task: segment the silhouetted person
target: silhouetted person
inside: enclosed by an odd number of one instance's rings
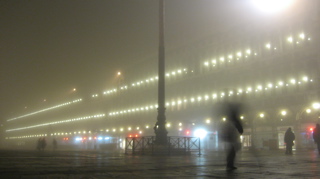
[[[37,142],[37,147],[36,147],[38,151],[41,151],[41,142],[42,138],[39,138]]]
[[[53,150],[54,152],[57,148],[57,143],[56,139],[53,139],[52,146],[53,144]]]
[[[244,133],[243,132],[243,128],[242,125],[240,121],[240,109],[241,105],[237,103],[223,102],[225,103],[220,104],[220,107],[218,108],[218,112],[222,114],[219,115],[225,116],[225,120],[222,124],[220,128],[220,137],[225,143],[226,141],[226,147],[227,157],[226,159],[227,163],[227,167],[226,165],[227,170],[232,170],[237,169],[234,165],[234,161],[236,156],[236,152],[241,148],[240,138],[240,134]]]
[[[317,145],[318,152],[320,155],[320,125],[318,124],[316,124],[316,127],[313,131],[313,137],[314,141]]]
[[[294,145],[293,141],[295,140],[295,136],[294,133],[293,133],[291,128],[289,127],[285,133],[284,137],[284,141],[286,144],[286,150],[285,154],[292,154],[292,146]]]

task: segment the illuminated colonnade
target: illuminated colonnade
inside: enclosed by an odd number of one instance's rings
[[[72,104],[77,103],[82,101],[82,99],[76,99],[78,100],[74,100],[70,102],[68,102],[61,104],[48,108],[47,108],[37,111],[23,115],[18,117],[12,118],[7,120],[8,122],[23,118],[33,115],[34,115],[44,112],[58,108],[64,107]]]
[[[276,81],[272,82],[262,85],[262,83],[255,83],[261,85],[255,85],[247,86],[242,88],[236,87],[230,89],[237,89],[234,91],[230,91],[229,94],[225,94],[222,92],[217,92],[205,93],[201,95],[195,95],[187,97],[184,99],[173,100],[169,100],[166,104],[166,106],[178,106],[184,103],[191,103],[210,100],[215,100],[219,98],[222,98],[226,95],[239,95],[243,93],[250,94],[255,92],[258,93],[261,91],[265,91],[279,89],[286,87],[301,85],[314,81],[308,76],[302,76],[299,78],[292,78],[285,81]],[[222,55],[210,61],[201,62],[206,66],[214,66],[219,63],[223,63],[226,61],[230,62],[235,59],[239,60],[242,58],[247,58],[251,55],[258,56],[258,50],[254,50],[254,48],[245,48],[245,50],[240,51],[236,51],[233,53]],[[119,110],[108,112],[109,117],[115,117],[121,114],[125,114],[140,111],[147,111],[151,109],[154,110],[158,107],[155,103],[152,105],[147,105],[136,107],[132,107],[128,109],[123,110]],[[75,122],[78,120],[72,119],[57,121],[19,128],[10,129],[5,132],[10,132],[38,127],[44,127],[42,126],[52,125],[69,122]],[[295,37],[291,36],[287,37],[286,40],[288,44],[302,44],[303,41],[306,40],[310,41],[312,39],[304,34],[305,33],[301,33]],[[121,86],[119,90],[125,90],[139,86],[145,83],[150,83],[157,80],[157,76],[149,78],[133,83],[130,85]],[[77,102],[82,101],[82,99],[79,99],[72,102],[66,103],[32,113],[7,120],[10,121],[18,119],[32,115],[52,109],[59,107],[64,106]],[[105,132],[121,132],[130,131],[134,129],[131,127],[126,127],[128,128],[114,126],[109,129],[106,129]],[[182,68],[165,74],[168,79],[171,76],[182,74],[187,72],[187,68]],[[79,134],[79,130],[78,132],[67,131],[69,132],[54,132],[50,134],[54,136],[57,135],[76,135],[75,133]],[[277,50],[277,46],[269,42],[263,45],[265,50],[270,50],[272,49]],[[39,137],[39,135],[47,135],[45,134],[34,134],[32,135],[27,135],[15,137],[6,137],[9,139],[15,139],[28,136]],[[104,95],[111,94],[115,93],[118,89],[116,88],[103,92]],[[153,130],[152,128],[148,128],[150,124],[146,124],[145,130]],[[98,94],[96,94],[91,97],[98,97]],[[144,133],[140,129],[139,134]],[[178,130],[182,130],[181,125]],[[182,123],[180,121],[179,125]]]

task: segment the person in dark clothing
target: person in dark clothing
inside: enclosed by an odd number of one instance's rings
[[[226,116],[225,120],[220,127],[220,133],[219,131],[220,139],[226,143],[226,149],[227,155],[226,159],[227,163],[227,167],[226,165],[227,170],[231,170],[238,169],[234,166],[235,156],[236,158],[236,153],[241,147],[240,138],[240,134],[244,133],[243,132],[243,128],[239,118],[240,118],[240,109],[241,105],[237,103],[233,103],[227,102],[228,103],[224,103],[220,104],[219,111],[223,116]]]
[[[320,125],[318,124],[316,124],[316,126],[314,130],[313,131],[313,137],[314,141],[317,145],[318,152],[320,155]]]
[[[53,146],[53,150],[54,152],[57,148],[57,143],[56,139],[53,139],[53,143],[52,141]]]
[[[295,136],[294,133],[293,133],[291,128],[289,127],[286,132],[284,136],[284,141],[286,144],[286,150],[285,154],[292,154],[292,146],[294,145],[293,141],[295,140]]]

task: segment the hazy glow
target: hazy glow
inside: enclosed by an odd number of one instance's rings
[[[318,103],[313,103],[312,106],[314,109],[319,109],[320,108],[320,104]]]
[[[286,111],[281,111],[281,115],[285,116],[287,113]]]
[[[269,44],[266,44],[266,48],[270,49],[271,48],[271,44],[267,43]]]
[[[287,8],[291,5],[293,4],[294,0],[251,0],[254,5],[260,10],[267,13],[273,13],[278,12]]]
[[[196,137],[203,138],[207,135],[207,131],[203,129],[197,129],[196,131],[195,129],[194,136]]]

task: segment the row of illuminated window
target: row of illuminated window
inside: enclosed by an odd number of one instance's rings
[[[43,109],[38,111],[23,115],[18,117],[12,118],[7,120],[8,122],[11,121],[19,119],[33,115],[43,112],[47,111],[61,107],[75,103],[82,101],[82,99],[78,99],[70,102],[68,102],[61,104],[51,107]]]
[[[230,62],[234,59],[238,60],[244,57],[247,58],[252,54],[256,56],[258,54],[251,49],[249,48],[242,51],[238,51],[234,53],[230,53],[226,55],[223,55],[218,58],[215,58],[209,61],[205,61],[204,64],[206,66],[215,66],[218,62],[222,63],[226,61]],[[147,78],[146,80],[139,81],[131,84],[131,86],[130,85],[126,85],[122,86],[118,89],[116,88],[108,90],[102,93],[105,95],[115,93],[119,90],[125,90],[131,87],[139,86],[140,86],[145,83],[149,83],[158,80],[158,79],[157,75],[156,77]],[[306,35],[304,33],[300,33],[295,37],[291,36],[287,37],[287,41],[290,43],[294,43],[298,44],[302,41],[306,39]],[[169,73],[166,73],[166,77],[174,76],[178,74],[182,74],[182,73],[187,71],[186,69],[180,70],[173,71]],[[271,44],[272,43],[266,43],[264,47],[268,49],[272,49],[276,50],[278,48],[276,46]],[[92,97],[97,97],[100,95],[98,94],[93,94]],[[310,36],[307,40],[311,40]]]
[[[283,81],[279,81],[275,83],[271,83],[271,82],[264,85],[259,84],[254,87],[250,86],[249,86],[245,88],[239,88],[236,90],[231,90],[227,92],[226,91],[218,93],[212,93],[211,95],[207,94],[199,95],[196,97],[190,97],[185,99],[175,100],[171,100],[171,102],[167,102],[165,106],[171,106],[182,105],[180,104],[191,102],[191,103],[210,100],[210,99],[215,100],[219,98],[219,97],[222,98],[227,95],[230,96],[235,95],[239,95],[244,93],[249,94],[253,92],[257,92],[266,91],[274,89],[280,89],[284,87],[287,87],[299,85],[303,83],[306,83],[314,81],[306,76],[304,76],[300,79],[290,78],[287,82]],[[110,112],[108,116],[115,116],[123,114],[131,113],[141,111],[146,111],[150,110],[155,109],[159,106],[156,104],[152,105],[151,105],[136,107],[129,109],[117,111]]]
[[[143,134],[145,130],[153,129],[153,128],[146,124],[147,125],[132,127],[133,126],[125,127],[113,127],[104,129],[100,129],[100,133],[103,132],[109,133],[134,132],[138,132],[139,134]],[[195,122],[191,123],[185,123],[179,122],[175,123],[167,122],[166,124],[166,128],[174,128],[178,131],[182,131],[186,129],[190,129],[192,125],[193,126],[197,126],[195,125],[203,126],[203,124],[211,125],[213,119],[212,118],[208,118],[203,120],[196,123]],[[91,135],[94,133],[93,132],[85,130],[78,130],[80,131],[68,132],[55,132],[50,134],[50,136],[62,136],[83,135]],[[320,104],[319,102],[315,102],[310,106],[308,106],[300,111],[298,115],[300,115],[304,112],[308,114],[312,112],[312,108],[313,109],[317,112],[320,108]],[[278,116],[280,122],[283,121],[290,111],[289,111],[285,109],[282,109],[275,112],[276,116]],[[264,119],[270,119],[270,114],[263,112],[259,112],[254,116],[250,116],[254,118],[253,119],[253,120]],[[27,135],[15,137],[8,137],[5,139],[19,139],[26,138],[43,137],[48,135],[46,134],[40,134],[36,135]],[[240,120],[245,120],[245,116],[247,115],[243,114],[239,116]],[[225,121],[228,119],[224,116],[217,120]]]
[[[239,51],[234,54],[229,54],[225,56],[221,56],[219,59],[220,62],[224,62],[225,60],[229,60],[229,61],[235,57],[238,61],[243,56],[247,57],[252,54],[252,50],[251,49],[247,49],[244,51]],[[65,103],[55,106],[31,113],[17,117],[9,119],[6,121],[11,121],[25,117],[36,114],[53,109],[64,106],[69,105],[69,104],[81,101],[81,99],[79,99],[74,101]],[[301,40],[305,40],[306,36],[303,32],[296,37],[290,36],[286,40],[290,43],[294,43],[299,44]],[[145,83],[149,83],[157,80],[158,79],[157,75],[156,77],[152,77],[145,80],[134,83],[131,84],[131,87],[143,85],[141,84]],[[182,70],[180,69],[176,70],[166,74],[167,77],[174,76],[178,74],[183,74],[181,73],[188,71],[185,69]],[[117,92],[117,89],[114,89],[103,92],[103,94],[109,94]],[[270,43],[268,43],[264,46],[268,49],[272,48],[276,49],[277,48]],[[217,62],[216,58],[214,59],[210,61],[213,65],[214,67]],[[120,90],[128,89],[128,85],[120,87]],[[210,63],[207,61],[203,63],[206,65],[204,66],[209,66]],[[273,84],[269,84],[265,89],[269,88],[273,86]],[[263,86],[259,86],[257,90],[262,90]],[[96,94],[95,94],[91,96],[93,97],[97,97],[100,95]],[[252,89],[249,87],[246,92],[250,92]],[[291,83],[295,83],[295,82],[294,78],[291,82]],[[284,84],[280,84],[283,82],[279,82],[279,86],[281,86]],[[311,40],[310,38],[306,38],[309,40]],[[253,54],[257,55],[257,52]],[[240,90],[240,94],[241,92],[243,90]],[[191,102],[193,101],[191,98]]]
[[[46,134],[36,134],[34,135],[28,135],[20,136],[10,137],[6,137],[6,139],[17,139],[32,138],[45,137],[48,135]]]
[[[234,53],[230,53],[226,55],[221,55],[221,56],[217,58],[213,58],[212,60],[205,60],[207,61],[203,62],[204,66],[208,66],[207,67],[211,66],[215,67],[219,62],[221,64],[225,62],[225,61],[232,62],[233,59],[239,60],[244,57],[247,58],[251,55],[254,54],[256,57],[257,53],[255,52],[253,52],[253,50],[249,48],[247,49],[242,51],[238,51]],[[299,44],[306,39],[306,35],[303,33],[301,33],[297,35],[297,37],[290,36],[285,40],[289,43],[292,43]],[[271,44],[272,43],[266,43],[265,46],[265,48],[269,50],[272,49],[277,50],[277,48],[276,46]],[[312,38],[307,38],[308,41],[312,40],[310,39]]]
[[[28,129],[33,128],[46,126],[50,125],[54,125],[63,123],[67,123],[81,120],[86,120],[96,118],[100,118],[105,116],[105,114],[98,114],[96,115],[88,116],[76,118],[71,119],[63,120],[52,122],[45,123],[29,126],[18,128],[10,129],[6,130],[6,132],[10,132],[15,131]]]
[[[103,95],[107,95],[116,93],[119,90],[127,90],[127,89],[143,85],[143,84],[147,84],[152,83],[158,80],[158,76],[154,76],[156,77],[151,77],[144,80],[139,81],[131,84],[132,85],[124,85],[120,87],[118,88],[120,89],[114,88],[103,92]],[[187,73],[187,69],[185,67],[184,69],[180,69],[170,72],[169,72],[164,75],[168,78],[172,76],[177,76],[182,74],[186,74]],[[92,97],[99,97],[99,94],[93,94]]]

